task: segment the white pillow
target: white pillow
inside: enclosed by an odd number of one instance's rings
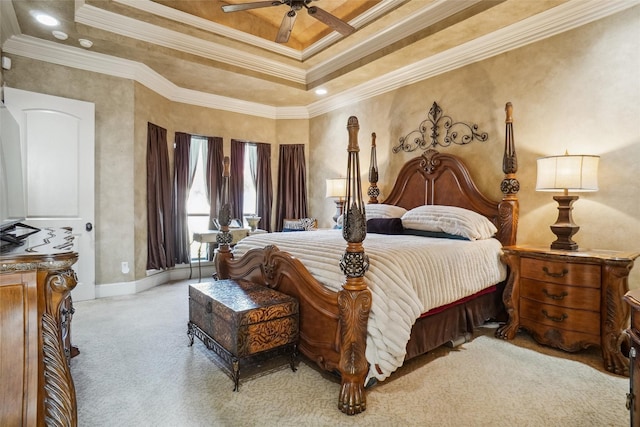
[[[410,229],[437,232],[441,232],[461,236],[470,240],[474,240],[487,239],[493,237],[497,231],[496,227],[489,219],[482,215],[473,211],[458,207],[438,205],[424,205],[413,209],[409,211],[402,216],[402,221],[404,229]]]
[[[369,204],[365,206],[366,218],[367,220],[377,218],[400,218],[408,211],[401,207],[393,205],[383,204]]]

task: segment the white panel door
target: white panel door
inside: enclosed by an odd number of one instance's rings
[[[5,103],[20,125],[23,167],[26,178],[25,194],[26,208],[26,224],[41,228],[48,227],[73,227],[75,250],[79,255],[78,263],[74,266],[78,279],[78,284],[72,292],[73,300],[95,299],[95,245],[93,225],[94,221],[94,119],[95,108],[93,103],[58,97],[5,87]]]

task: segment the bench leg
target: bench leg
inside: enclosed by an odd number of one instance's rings
[[[233,374],[234,387],[233,391],[235,392],[239,391],[239,379],[240,373],[239,366],[239,362],[237,358],[233,358],[232,362]]]
[[[187,333],[189,340],[189,346],[192,346],[194,342],[194,332],[192,323],[189,321],[187,326],[188,328]]]
[[[292,350],[292,352],[290,358],[290,366],[293,372],[296,372],[297,370],[297,346],[298,345],[294,344]]]

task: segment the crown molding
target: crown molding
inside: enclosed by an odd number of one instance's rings
[[[172,101],[243,114],[273,119],[284,118],[309,118],[306,107],[289,107],[283,110],[285,116],[278,113],[277,107],[192,90],[180,87],[171,82],[147,66],[141,63],[111,56],[87,51],[82,49],[23,35],[10,37],[3,46],[4,52],[55,64],[132,80],[137,82],[147,87],[151,90]]]
[[[369,81],[340,93],[304,106],[275,107],[186,89],[177,86],[143,64],[23,35],[11,36],[2,47],[4,52],[56,64],[134,80],[170,100],[209,108],[274,119],[306,119],[318,116],[438,75],[475,62],[500,54],[581,26],[640,4],[640,0],[573,0],[484,36]]]
[[[304,61],[344,37],[337,32],[333,32],[302,51],[243,32],[163,5],[149,0],[115,0],[113,1],[158,16],[178,22],[184,23],[197,28],[236,40],[240,42],[264,49],[300,61]],[[384,15],[406,0],[384,0],[350,21],[348,23],[357,29]],[[78,0],[83,6],[85,0]]]
[[[76,10],[75,17],[76,22],[103,30],[168,48],[173,49],[206,58],[291,81],[300,84],[306,84],[306,72],[302,68],[289,65],[246,52],[240,52],[233,48],[147,23],[86,4]]]
[[[429,4],[415,13],[375,34],[364,41],[356,45],[309,69],[307,75],[307,82],[314,82],[330,74],[386,47],[438,22],[479,2],[479,0],[461,0],[455,1],[439,0]]]
[[[19,34],[21,33],[18,21],[13,7],[11,2],[0,1],[0,40],[5,40],[9,38],[13,35]]]
[[[286,46],[282,44],[269,41],[261,37],[255,36],[242,31],[237,30],[185,12],[180,11],[150,0],[114,0],[114,2],[174,21],[186,24],[199,29],[226,37],[294,59],[301,61],[303,60],[303,56],[301,52],[295,49]],[[80,0],[84,5],[84,0]]]
[[[407,0],[384,0],[366,11],[349,22],[354,28],[358,29],[380,17],[385,15],[406,1]],[[332,32],[312,45],[302,51],[302,60],[305,60],[329,47],[332,44],[340,40],[343,36],[336,32]],[[363,43],[367,43],[375,48],[375,42],[372,40],[368,40]],[[327,60],[332,62],[332,59]]]
[[[85,4],[83,0],[79,0],[78,7],[75,14],[75,20],[80,23],[92,26],[103,30],[203,57],[221,61],[265,74],[304,84],[318,80],[342,68],[443,19],[475,4],[481,0],[438,0],[428,3],[421,9],[386,29],[346,50],[323,61],[307,71],[302,67],[288,66],[278,61],[268,60],[261,56],[241,51],[213,42],[206,42],[197,38]],[[187,24],[200,29],[246,43],[302,62],[325,49],[343,37],[338,32],[333,32],[301,52],[273,42],[179,11],[149,0],[113,0],[119,3],[167,19]],[[385,0],[349,22],[354,27],[359,28],[396,8],[403,0]]]

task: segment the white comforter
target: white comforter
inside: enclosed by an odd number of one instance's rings
[[[373,377],[381,381],[385,379],[403,363],[412,326],[422,313],[473,294],[503,280],[506,275],[506,268],[500,261],[501,243],[495,239],[469,241],[401,235],[383,235],[368,233],[364,242],[365,253],[369,256],[370,266],[364,278],[372,293],[372,304],[368,325],[366,356],[371,367],[366,381]],[[345,279],[338,264],[347,246],[340,230],[320,230],[307,232],[290,232],[253,235],[242,240],[234,247],[235,256],[241,256],[250,249],[274,245],[298,258],[315,278],[333,291],[339,291]],[[382,374],[376,371],[376,366],[380,368]]]

